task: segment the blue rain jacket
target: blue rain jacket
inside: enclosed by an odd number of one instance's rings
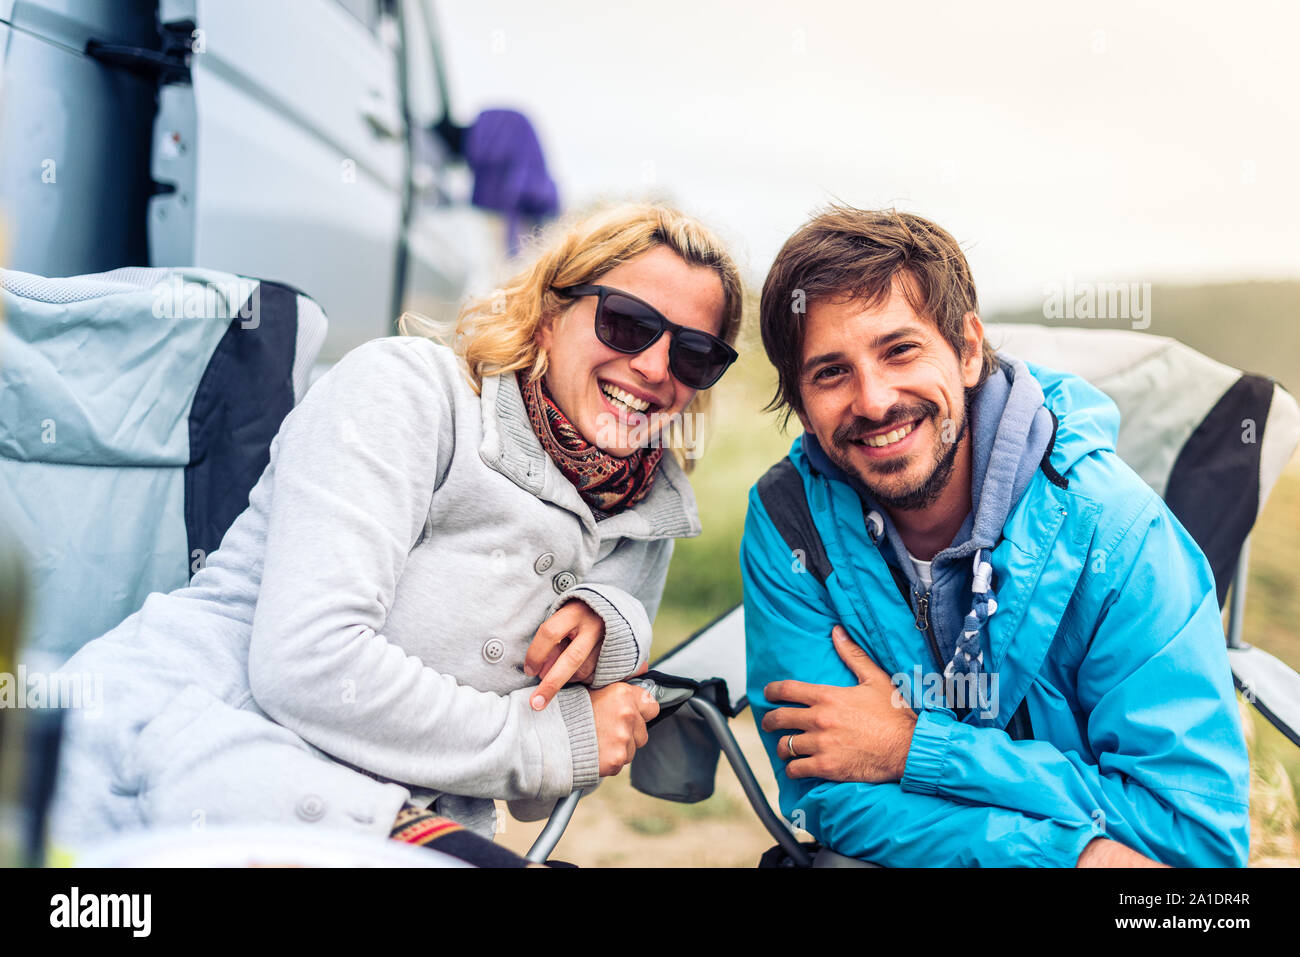
[[[887,866],[1073,866],[1089,841],[1104,836],[1174,866],[1243,866],[1248,857],[1248,761],[1212,573],[1201,550],[1163,502],[1113,451],[1120,415],[1112,402],[1084,380],[1029,364],[1059,422],[1049,461],[1069,487],[1055,485],[1040,468],[1007,519],[992,558],[999,607],[986,626],[984,670],[998,675],[993,706],[971,708],[960,722],[941,700],[920,708],[902,780],[876,784],[788,778],[776,753],[778,733],[760,733],[778,778],[782,814],[836,852]],[[764,686],[779,678],[846,687],[855,680],[832,646],[831,629],[838,623],[889,675],[937,672],[925,634],[915,627],[916,611],[898,589],[881,552],[868,535],[861,501],[851,485],[811,468],[799,437],[790,452],[832,569],[823,586],[791,552],[753,488],[741,550],[748,665],[748,695],[757,722],[776,705],[763,697]],[[1028,708],[1033,738],[1015,741],[1004,729],[1023,700]]]

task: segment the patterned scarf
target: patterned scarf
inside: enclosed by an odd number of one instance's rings
[[[662,448],[639,449],[627,457],[614,456],[587,442],[558,407],[545,387],[541,377],[531,384],[522,371],[516,375],[532,427],[545,450],[566,478],[575,486],[586,503],[599,514],[621,511],[641,501],[651,490],[663,452]]]

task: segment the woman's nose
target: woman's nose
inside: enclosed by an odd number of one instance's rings
[[[645,350],[632,356],[628,365],[649,382],[656,383],[663,382],[669,375],[669,353],[671,333],[665,332],[658,340]]]

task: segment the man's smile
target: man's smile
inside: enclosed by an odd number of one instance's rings
[[[858,437],[849,440],[851,444],[872,450],[887,450],[891,453],[902,450],[898,446],[922,424],[924,418],[919,418],[899,425],[895,425]]]

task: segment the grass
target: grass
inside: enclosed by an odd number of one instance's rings
[[[749,488],[785,454],[798,431],[797,422],[789,435],[779,432],[774,415],[761,412],[775,390],[775,371],[767,364],[751,322],[738,347],[742,357],[715,389],[711,429],[703,456],[697,460],[691,479],[700,510],[704,532],[697,538],[678,541],[655,628],[654,656],[665,653],[698,628],[740,602],[741,590],[738,549],[745,518]]]
[[[1300,864],[1300,792],[1296,785],[1300,778],[1300,750],[1275,729],[1256,711],[1243,703],[1242,708],[1251,760],[1250,803],[1251,835],[1250,866],[1279,866],[1294,867]]]
[[[1275,655],[1300,671],[1300,525],[1300,458],[1297,458],[1276,484],[1251,535],[1250,568],[1244,626],[1246,641]]]

